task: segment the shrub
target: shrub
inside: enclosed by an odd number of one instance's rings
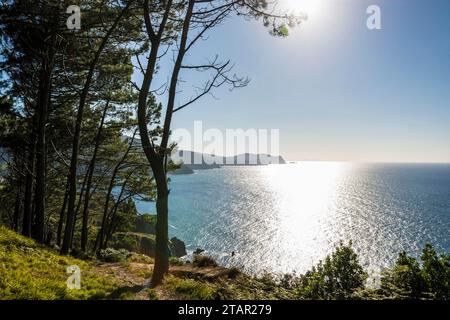
[[[352,248],[351,241],[347,247],[341,243],[331,255],[327,256],[324,262],[320,261],[312,270],[299,277],[296,292],[299,298],[314,299],[349,299],[356,291],[364,288],[364,283],[367,278],[367,274],[359,263],[357,255]]]
[[[434,249],[430,244],[427,244],[423,250],[421,258],[423,262],[423,267],[422,271],[425,282],[429,291],[433,294],[435,299],[443,299],[447,300],[450,299],[450,255],[446,255],[444,254],[438,255]]]
[[[135,226],[135,232],[153,234],[155,233],[156,219],[156,215],[146,214],[141,214],[136,217]]]
[[[382,289],[390,296],[398,296],[404,298],[417,298],[450,299],[450,256],[442,254],[438,255],[435,250],[431,245],[427,244],[423,249],[421,257],[422,265],[414,258],[409,256],[404,252],[400,253],[394,267],[385,271],[382,277]]]
[[[148,264],[152,264],[154,263],[154,259],[146,255],[142,254],[134,253],[135,252],[130,252],[127,257],[126,259],[128,262],[141,263]]]
[[[171,266],[180,266],[185,264],[184,261],[179,258],[175,257],[169,257],[169,262]]]
[[[99,260],[106,262],[122,262],[126,261],[128,256],[130,255],[129,251],[128,251],[124,249],[118,249],[118,250],[110,248],[105,249],[100,251],[98,256]]]
[[[417,298],[423,295],[423,293],[426,289],[426,285],[422,275],[422,272],[419,264],[416,259],[409,257],[405,252],[401,252],[393,268],[384,271],[381,278],[382,288],[385,291],[390,295],[413,297]]]
[[[115,233],[112,238],[111,247],[115,249],[124,249],[128,251],[133,252],[144,254],[148,256],[153,257],[155,252],[155,236],[153,235],[138,233],[127,232],[125,233]]]
[[[75,248],[71,250],[71,255],[76,258],[78,259],[85,260],[93,260],[95,257],[92,253],[88,252],[84,252],[79,249]]]

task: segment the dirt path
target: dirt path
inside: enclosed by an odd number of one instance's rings
[[[94,271],[101,275],[113,278],[120,283],[120,288],[111,297],[116,298],[122,294],[126,293],[131,294],[132,299],[144,300],[148,300],[149,296],[150,280],[154,265],[153,264],[137,263],[133,262],[129,263],[102,263],[95,266]],[[178,278],[199,279],[210,281],[223,276],[227,274],[228,270],[220,267],[205,267],[199,268],[190,264],[178,266],[171,266],[168,272]],[[160,300],[176,300],[182,297],[173,292],[166,289],[163,284],[153,289]]]
[[[114,297],[125,292],[130,292],[134,294],[134,299],[141,300],[148,300],[149,296],[150,280],[154,265],[152,264],[136,263],[102,263],[94,267],[95,272],[101,275],[112,277],[120,283],[120,290]],[[180,299],[180,297],[164,288],[164,286],[159,286],[153,289],[160,300],[173,300]],[[190,268],[172,267],[170,273],[175,272],[175,273],[189,270]]]

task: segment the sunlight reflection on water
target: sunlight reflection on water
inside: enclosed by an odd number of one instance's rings
[[[372,272],[376,273],[393,262],[400,251],[405,250],[416,255],[425,243],[431,242],[440,250],[450,251],[450,165],[375,165],[329,162],[302,162],[297,164],[275,165],[260,167],[230,167],[219,169],[199,171],[194,175],[173,176],[171,184],[170,215],[171,233],[184,240],[191,251],[199,247],[205,249],[222,263],[228,265],[240,266],[252,273],[261,273],[265,271],[280,273],[293,272],[302,273],[330,253],[339,242],[352,240],[363,265]],[[151,205],[140,203],[139,211],[155,211]],[[237,254],[233,257],[229,254],[233,251]]]

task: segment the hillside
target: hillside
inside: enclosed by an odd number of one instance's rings
[[[67,256],[61,256],[54,250],[43,246],[0,225],[0,300],[9,299],[80,299],[185,300],[202,300],[217,299],[234,300],[319,299],[449,299],[450,289],[450,255],[439,254],[428,244],[423,250],[421,268],[417,261],[404,253],[400,253],[398,260],[393,267],[384,271],[381,278],[381,287],[376,289],[367,286],[367,273],[359,263],[357,255],[351,247],[342,244],[310,271],[302,275],[291,274],[278,278],[268,274],[258,277],[248,276],[236,268],[225,268],[218,266],[211,257],[199,255],[195,256],[193,262],[184,262],[176,258],[171,258],[169,274],[160,286],[150,290],[148,281],[151,277],[153,269],[153,259],[145,255],[109,248],[100,254],[100,259],[82,260]],[[70,274],[66,273],[67,267],[77,265],[81,271],[81,289],[68,289],[66,283]]]
[[[264,280],[253,279],[241,273],[235,269],[220,268],[206,258],[194,264],[190,263],[185,264],[176,259],[172,259],[170,273],[162,285],[155,289],[148,288],[148,280],[151,276],[153,267],[153,259],[133,253],[126,261],[105,263],[97,260],[82,260],[67,256],[61,256],[54,250],[43,246],[0,225],[0,299],[43,299],[47,300],[62,299],[197,299],[277,299],[290,297],[286,290],[277,287]],[[78,265],[81,270],[81,289],[68,289],[66,283],[70,274],[66,273],[66,268],[72,265]]]
[[[19,235],[0,225],[0,299],[87,299],[104,298],[111,294],[119,287],[119,283],[110,277],[98,276],[90,263],[77,259],[58,255],[56,252],[40,245],[28,238]],[[81,290],[67,290],[66,281],[69,276],[66,272],[67,266],[78,265],[82,271],[82,277],[84,285]]]

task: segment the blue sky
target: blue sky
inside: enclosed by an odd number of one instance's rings
[[[221,89],[215,92],[215,98],[207,97],[175,115],[173,127],[192,129],[194,120],[202,120],[205,128],[249,128],[280,129],[280,153],[290,160],[337,160],[387,162],[450,162],[450,1],[446,0],[314,0],[320,2],[311,11],[308,22],[292,31],[287,40],[271,37],[261,22],[232,18],[210,33],[208,40],[199,44],[188,56],[187,62],[194,64],[203,62],[217,54],[224,60],[229,58],[235,65],[235,72],[252,80],[247,88],[232,91]],[[366,9],[371,3],[381,7],[382,30],[368,30],[366,26]],[[179,102],[193,94],[189,88],[192,83],[199,85],[204,81],[203,75],[184,73]],[[162,65],[159,82],[165,77],[171,62],[168,58]],[[303,0],[284,0],[286,4],[301,8]],[[311,0],[304,5],[311,8]],[[165,103],[165,96],[160,96],[161,101]]]

